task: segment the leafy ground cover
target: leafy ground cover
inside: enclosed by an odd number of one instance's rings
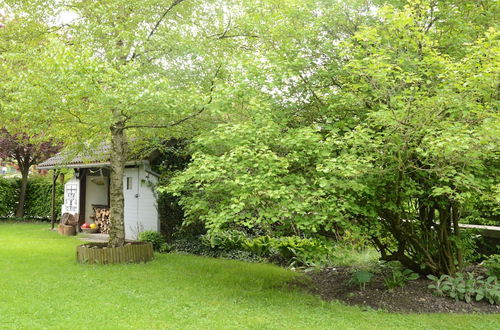
[[[152,263],[137,265],[82,265],[75,262],[75,245],[82,243],[75,238],[64,237],[48,230],[47,224],[20,224],[8,223],[0,225],[0,328],[231,328],[256,328],[260,329],[285,328],[343,328],[406,328],[442,329],[447,328],[495,328],[500,320],[499,315],[461,315],[439,314],[405,315],[368,311],[334,302],[327,302],[298,289],[290,288],[289,282],[302,275],[274,266],[175,254],[158,254]]]
[[[325,300],[339,300],[348,305],[368,306],[375,309],[381,309],[387,311],[403,313],[500,313],[500,306],[490,304],[485,301],[476,302],[473,298],[470,303],[455,300],[445,296],[437,296],[427,287],[433,282],[424,277],[409,281],[403,287],[395,287],[389,291],[384,282],[384,274],[375,274],[372,280],[362,287],[351,282],[353,267],[329,267],[310,274],[315,285],[308,287],[312,292],[318,294]]]

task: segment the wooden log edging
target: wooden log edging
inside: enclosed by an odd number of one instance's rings
[[[130,243],[126,243],[126,246],[114,248],[107,247],[107,243],[89,243],[77,246],[76,257],[78,262],[82,263],[99,264],[137,263],[151,261],[153,258],[153,248],[151,243],[147,242],[134,242]]]

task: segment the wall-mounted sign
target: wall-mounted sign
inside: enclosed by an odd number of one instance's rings
[[[62,213],[69,213],[73,214],[78,213],[79,203],[79,195],[78,191],[79,187],[79,182],[76,180],[71,180],[70,182],[66,183],[65,188],[64,199],[64,203]]]

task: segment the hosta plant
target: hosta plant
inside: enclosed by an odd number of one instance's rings
[[[390,269],[390,273],[384,277],[384,283],[387,289],[391,290],[397,287],[403,287],[408,281],[415,280],[419,278],[418,274],[409,269],[403,269],[399,263],[387,263],[387,267]]]
[[[439,278],[433,275],[428,275],[428,278],[435,282],[432,284],[427,287],[432,289],[436,295],[448,296],[457,300],[463,300],[470,303],[474,297],[476,301],[486,300],[491,304],[500,304],[500,285],[496,277],[492,276],[485,279],[481,276],[476,277],[473,273],[466,273],[465,275],[461,273],[457,273],[454,277],[447,275],[443,275]]]
[[[364,290],[366,286],[372,279],[374,275],[373,273],[366,271],[360,270],[362,271],[357,271],[353,273],[349,281],[348,282],[349,284],[354,285],[352,284],[358,285],[361,290]]]

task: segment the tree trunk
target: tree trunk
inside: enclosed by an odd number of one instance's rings
[[[16,217],[21,219],[24,215],[24,209],[26,198],[27,187],[28,181],[29,168],[27,168],[21,167],[20,169],[22,174],[21,187],[16,213]]]
[[[125,244],[124,210],[123,179],[127,153],[126,146],[126,139],[124,131],[125,125],[123,121],[119,121],[111,126],[111,149],[110,162],[111,166],[110,181],[110,212],[109,247],[119,247]]]

